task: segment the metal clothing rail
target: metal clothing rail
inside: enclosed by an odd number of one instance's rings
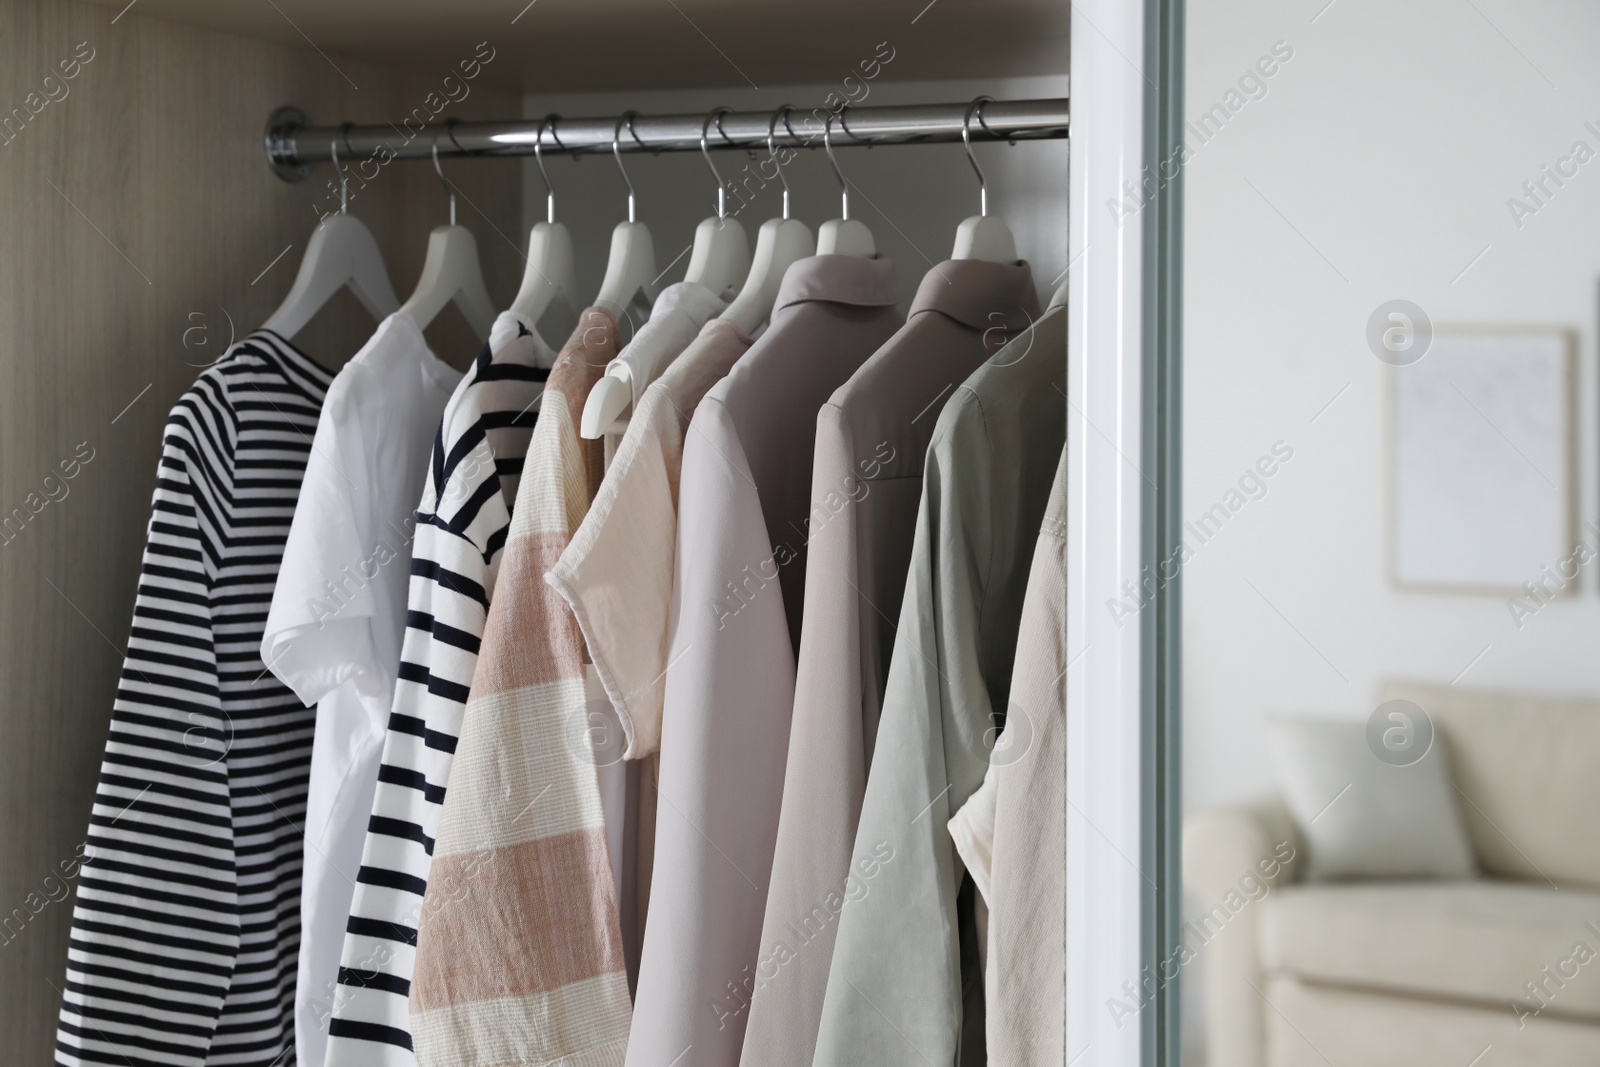
[[[304,112],[286,106],[273,112],[265,136],[266,155],[274,172],[289,182],[305,179],[310,163],[332,161],[335,145],[341,160],[352,161],[376,154],[401,159],[444,157],[533,155],[541,126],[545,126],[542,152],[592,153],[618,151],[699,151],[707,114],[636,115],[619,128],[619,116],[568,119],[425,123],[408,118],[397,124],[310,126]],[[834,146],[959,142],[972,102],[844,108],[840,110],[791,108],[775,111],[722,111],[712,120],[707,148],[765,148],[770,128],[775,144],[796,147],[820,146],[830,113]],[[1069,100],[1056,98],[1015,101],[985,100],[968,125],[972,141],[986,141],[1066,138],[1069,131]]]

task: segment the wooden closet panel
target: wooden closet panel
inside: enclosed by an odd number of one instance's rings
[[[20,507],[28,516],[0,536],[0,921],[0,1023],[8,1064],[50,1063],[72,901],[61,899],[59,864],[72,860],[84,836],[131,612],[162,427],[171,404],[199,373],[204,349],[186,356],[181,336],[187,327],[210,329],[213,343],[253,328],[286,293],[315,220],[313,204],[336,204],[323,166],[301,185],[280,183],[265,167],[259,135],[273,106],[293,102],[321,120],[385,121],[422,106],[450,69],[405,71],[158,21],[92,4],[54,0],[9,0],[0,18],[0,118],[43,97],[43,77],[54,72],[68,91],[30,118],[0,148],[0,202],[8,217],[0,242],[0,520]],[[351,211],[373,226],[403,300],[420,270],[428,229],[447,220],[446,196],[428,166],[390,165],[352,199]],[[520,163],[508,159],[448,167],[462,189],[459,220],[476,232],[493,298],[508,303],[520,278]],[[352,298],[341,296],[296,341],[330,366],[340,365],[367,339],[373,324]],[[517,114],[520,100],[481,78],[440,116],[489,117]],[[427,332],[443,359],[463,367],[479,347],[452,310]],[[63,84],[55,67],[82,43],[94,56]],[[63,480],[58,464],[76,460],[77,476]]]

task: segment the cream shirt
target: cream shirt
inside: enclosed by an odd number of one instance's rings
[[[992,751],[984,782],[950,821],[949,830],[959,854],[988,905],[987,954],[984,969],[987,1062],[1013,1067],[1059,1067],[1064,1062],[1065,1004],[1065,725],[1066,623],[1065,456],[1063,452],[1037,541],[1025,594],[1005,725]]]
[[[713,319],[643,394],[587,515],[545,580],[565,601],[579,624],[590,659],[585,679],[590,698],[589,735],[612,756],[597,762],[621,910],[622,935],[631,979],[636,981],[652,871],[656,807],[655,776],[667,663],[680,471],[685,433],[699,401],[749,347],[752,340],[734,323]],[[619,738],[604,737],[614,724]],[[648,339],[642,329],[634,344]]]
[[[714,318],[643,395],[585,519],[545,580],[568,602],[578,620],[596,672],[620,718],[626,759],[639,759],[654,753],[659,746],[667,661],[680,476],[686,431],[700,400],[749,348],[752,340],[734,323]]]

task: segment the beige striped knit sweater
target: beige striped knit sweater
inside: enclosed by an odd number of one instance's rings
[[[411,1002],[412,1031],[419,1067],[501,1067],[545,1064],[596,1067],[623,1063],[631,1013],[619,917],[596,768],[570,740],[585,713],[584,650],[579,628],[566,603],[543,580],[585,515],[602,475],[601,443],[580,439],[576,424],[588,391],[618,350],[616,320],[604,309],[588,309],[552,369],[525,465],[445,800],[419,932]]]

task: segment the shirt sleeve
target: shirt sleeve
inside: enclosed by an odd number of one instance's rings
[[[422,904],[432,864],[432,851],[465,701],[474,670],[488,604],[487,568],[482,551],[472,542],[432,522],[419,521],[413,554],[407,628],[362,857],[343,946],[325,1061],[328,1067],[415,1067],[407,1006]]]
[[[321,413],[272,600],[261,646],[262,662],[309,707],[351,677],[367,695],[379,695],[385,688],[372,664],[377,655],[370,622],[377,610],[370,584],[380,563],[362,542],[355,498],[367,480],[360,449],[349,438],[357,431],[346,424],[347,406],[343,389],[330,394]]]
[[[666,394],[657,390],[648,397],[623,443],[588,514],[546,579],[568,603],[580,626],[597,674],[619,716],[626,759],[641,759],[659,748],[673,582],[676,507],[665,437],[670,416],[660,405]]]
[[[971,875],[978,891],[986,901],[992,905],[991,882],[999,784],[999,767],[991,765],[980,787],[950,819],[948,829],[960,860]]]
[[[59,1062],[117,1062],[126,1048],[174,1067],[200,1067],[206,1060],[234,968],[240,937],[227,763],[233,728],[221,709],[213,623],[217,547],[226,495],[211,472],[229,438],[231,420],[215,382],[203,378],[175,409],[166,429],[124,667],[121,674],[81,865],[58,1033]]]
[[[956,1062],[963,1026],[963,980],[957,900],[960,873],[948,826],[952,813],[964,805],[983,779],[989,760],[982,740],[995,721],[977,649],[983,587],[979,564],[990,557],[993,488],[988,478],[952,476],[958,464],[967,471],[986,471],[991,448],[978,419],[958,418],[961,399],[951,398],[929,452],[911,564],[855,846],[852,873],[861,887],[841,912],[814,1063],[818,1067],[846,1067],[862,1063],[899,1067]]]

